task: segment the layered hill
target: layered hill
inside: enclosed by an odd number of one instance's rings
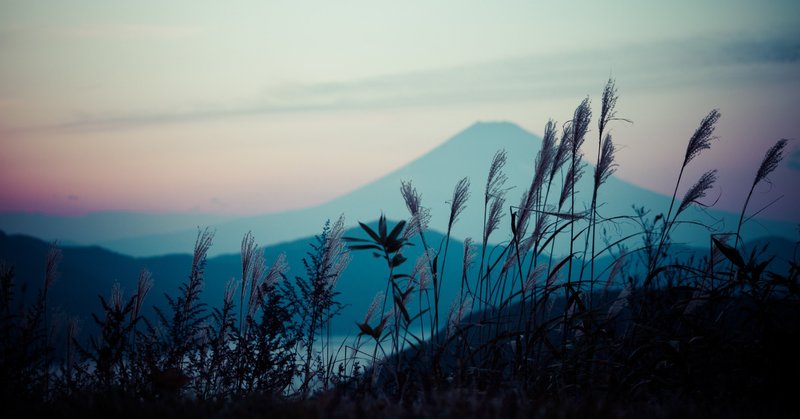
[[[125,214],[99,215],[75,218],[14,215],[0,215],[0,227],[11,233],[29,234],[49,240],[58,239],[68,243],[97,244],[117,252],[139,257],[191,252],[198,226],[210,226],[216,230],[216,243],[210,254],[215,255],[237,252],[241,239],[250,230],[265,244],[276,244],[318,234],[325,221],[344,214],[349,225],[376,220],[382,212],[390,219],[407,219],[408,214],[400,193],[401,181],[411,182],[422,196],[422,205],[430,208],[432,229],[442,231],[446,229],[449,212],[448,202],[459,179],[467,176],[471,182],[471,198],[453,231],[453,236],[459,239],[481,236],[483,221],[483,195],[490,162],[496,151],[504,149],[509,157],[505,170],[507,177],[507,206],[518,205],[533,176],[535,158],[541,146],[541,139],[514,124],[505,122],[480,122],[467,128],[425,155],[365,186],[322,205],[306,209],[233,219],[198,215],[149,216],[137,215],[133,220]],[[601,217],[635,216],[633,206],[650,209],[650,217],[667,212],[671,197],[645,189],[611,176],[601,189],[598,210]],[[692,222],[677,226],[672,239],[679,243],[701,246],[708,245],[710,232],[734,232],[740,215],[711,209],[701,211],[690,207],[680,218]],[[791,239],[797,237],[797,226],[786,222],[755,219],[745,224],[742,235],[749,240],[767,236],[780,236]],[[586,173],[577,185],[576,210],[588,208],[591,197],[593,165],[587,163]],[[606,223],[602,226],[612,237],[622,237],[640,232],[642,228],[633,221],[618,217],[615,223]],[[508,209],[500,231],[493,236],[494,243],[510,240]],[[561,179],[558,175],[552,185],[549,204],[554,202],[561,190]],[[93,223],[103,223],[102,234],[89,235],[85,231]],[[565,241],[556,242],[555,253],[564,254],[568,249]],[[679,192],[679,198],[694,179],[687,179]]]

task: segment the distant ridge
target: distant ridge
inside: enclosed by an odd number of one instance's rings
[[[430,225],[433,229],[445,230],[449,211],[448,204],[455,184],[466,175],[471,181],[471,198],[453,231],[453,236],[462,240],[468,237],[480,237],[483,219],[483,191],[491,159],[496,151],[504,148],[509,156],[505,171],[508,177],[507,207],[518,205],[522,194],[531,182],[536,154],[541,146],[541,139],[511,122],[477,122],[419,158],[352,192],[321,205],[306,209],[249,217],[210,220],[206,225],[216,229],[215,245],[211,251],[212,255],[237,252],[241,239],[246,232],[253,231],[263,244],[276,244],[317,234],[326,220],[344,215],[349,225],[355,225],[357,221],[373,221],[383,212],[391,219],[407,219],[408,214],[399,191],[402,181],[411,181],[421,194],[423,206],[430,207],[432,217]],[[195,242],[196,226],[172,229],[153,235],[152,230],[142,229],[140,234],[93,242],[118,252],[135,256],[147,256],[187,252]],[[601,188],[599,198],[602,203],[598,210],[601,216],[634,216],[633,205],[649,208],[653,215],[666,211],[669,206],[669,197],[634,185],[612,176]],[[793,223],[756,219],[746,224],[742,234],[748,240],[771,235],[793,238],[797,236],[797,227]],[[681,217],[714,226],[719,231],[734,231],[739,215],[715,210],[700,211],[690,208]],[[672,239],[680,243],[708,243],[709,230],[685,224],[676,229]],[[590,200],[593,165],[587,164],[586,173],[576,187],[578,209],[587,208]],[[618,236],[635,233],[639,227],[629,222],[605,226],[609,233]],[[510,239],[507,209],[501,230],[492,237],[497,242]],[[558,178],[552,188],[554,196],[562,189]],[[564,243],[556,243],[556,254],[565,252]],[[61,240],[81,242],[69,236],[61,236]]]

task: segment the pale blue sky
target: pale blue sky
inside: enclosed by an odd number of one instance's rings
[[[633,126],[618,125],[614,132],[620,147],[620,177],[668,193],[687,138],[710,108],[721,108],[720,143],[691,170],[698,173],[719,166],[724,206],[735,208],[743,199],[737,185],[751,178],[764,150],[781,137],[800,138],[800,3],[793,1],[554,2],[378,1],[303,2],[299,1],[206,2],[0,1],[0,210],[33,210],[70,213],[104,210],[180,211],[191,210],[249,214],[314,205],[351,190],[422,154],[477,120],[510,120],[538,134],[549,117],[564,122],[585,95],[597,99],[606,78],[615,76],[620,92],[619,114],[634,121]],[[764,199],[786,194],[770,215],[790,218],[800,199],[788,185],[798,177],[786,164],[776,174],[776,185]]]

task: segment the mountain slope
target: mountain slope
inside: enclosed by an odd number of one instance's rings
[[[175,296],[181,283],[188,278],[192,261],[192,245],[183,250],[187,253],[153,257],[136,258],[116,253],[100,247],[65,247],[59,269],[60,274],[50,292],[48,306],[63,316],[79,316],[87,327],[92,328],[91,313],[99,313],[101,309],[98,294],[108,298],[113,284],[118,281],[126,298],[135,292],[140,269],[146,268],[151,272],[154,284],[147,297],[145,315],[152,315],[150,308],[154,305],[165,307],[164,292]],[[356,330],[353,322],[361,321],[374,296],[385,288],[387,271],[385,262],[366,253],[356,253],[335,287],[340,294],[337,298],[345,307],[333,323],[334,332],[338,334],[353,334]],[[7,235],[0,230],[0,262],[12,267],[19,294],[28,301],[35,296],[45,277],[45,262],[49,244],[41,240],[21,235]],[[228,280],[241,278],[241,258],[239,254],[227,254],[209,258],[205,270],[205,280],[200,299],[211,307],[220,307]],[[286,275],[291,281],[297,276],[306,276],[302,261],[312,249],[309,244],[316,242],[312,236],[290,242],[264,247],[266,264],[271,265],[282,252],[290,268]],[[453,256],[448,258],[446,269],[450,272],[459,272],[461,267],[460,255],[463,251],[463,243],[454,241],[449,245]],[[415,245],[406,248],[404,254],[410,259],[402,267],[403,271],[410,271],[423,248],[417,240],[411,240]],[[458,290],[459,282],[449,280],[443,282],[442,297],[449,303]],[[444,236],[430,231],[426,239],[438,245]],[[344,235],[363,237],[360,229],[346,231]]]
[[[155,214],[122,212],[102,212],[76,216],[68,216],[18,212],[0,213],[0,229],[9,234],[25,234],[49,241],[58,240],[63,244],[88,245],[146,235],[154,235],[189,230],[199,226],[216,225],[232,220],[234,216],[196,213]]]
[[[402,181],[411,181],[421,194],[423,205],[431,209],[431,228],[445,230],[449,213],[447,201],[451,199],[453,188],[458,180],[466,176],[471,180],[471,198],[453,231],[455,238],[480,237],[483,223],[483,196],[486,178],[492,157],[497,150],[505,149],[509,157],[506,167],[508,193],[507,206],[518,205],[521,197],[531,181],[536,155],[541,145],[541,139],[512,123],[493,122],[475,124],[415,161],[353,192],[322,205],[302,210],[242,218],[227,222],[216,223],[216,245],[211,254],[236,253],[242,236],[251,230],[269,245],[318,233],[324,221],[345,214],[348,224],[377,219],[381,212],[394,219],[404,219],[409,216],[399,191]],[[635,186],[613,176],[601,187],[599,212],[602,217],[634,216],[633,205],[646,207],[654,212],[650,215],[668,211],[670,197]],[[119,252],[140,256],[184,252],[192,246],[197,229],[187,229],[182,231],[101,242],[104,246]],[[723,231],[734,231],[739,215],[713,210],[701,211],[691,208],[680,217]],[[794,238],[798,229],[790,223],[765,220],[754,220],[744,226],[743,235],[748,240],[770,235]],[[691,224],[678,226],[672,238],[677,242],[700,245],[708,244],[709,230]],[[576,206],[580,210],[589,207],[593,166],[587,165],[585,174],[577,186]],[[614,236],[619,237],[639,232],[640,228],[635,222],[604,223],[604,228]],[[509,218],[507,212],[501,230],[492,237],[498,242],[510,239]],[[560,180],[556,179],[551,192],[551,203],[561,190]],[[557,242],[555,252],[564,253],[568,250],[567,243]]]
[[[77,315],[91,326],[90,314],[101,310],[97,295],[103,295],[107,298],[114,282],[119,282],[125,296],[129,296],[134,292],[140,269],[146,268],[153,274],[154,286],[147,298],[145,315],[150,315],[149,308],[155,305],[164,306],[164,293],[175,295],[180,284],[188,277],[192,261],[190,245],[184,254],[142,258],[135,258],[115,253],[100,247],[76,247],[64,246],[59,277],[51,290],[49,306],[65,316]],[[335,334],[351,334],[355,332],[354,322],[361,321],[374,296],[385,289],[388,272],[384,261],[371,256],[369,252],[354,252],[350,263],[337,283],[338,300],[346,306],[333,325]],[[34,297],[43,280],[48,244],[38,239],[19,235],[7,235],[0,230],[0,262],[14,268],[16,283],[28,289],[23,296],[30,299]],[[228,280],[241,278],[241,258],[237,253],[208,258],[205,273],[205,284],[200,298],[212,307],[220,305]],[[461,285],[463,243],[453,239],[450,245],[442,282],[442,316],[445,316]],[[294,241],[264,248],[265,261],[271,265],[281,253],[285,253],[290,269],[286,276],[291,279],[304,275],[302,260],[311,249],[314,237],[308,237]],[[765,256],[776,256],[769,268],[783,273],[788,267],[788,261],[795,259],[799,243],[772,237],[747,243],[745,256],[753,249],[761,249],[768,245]],[[409,273],[423,249],[417,237],[411,240],[413,245],[402,251],[409,260],[398,269],[402,273]],[[671,253],[686,260],[693,258],[699,260],[708,253],[708,249],[676,246]],[[600,257],[596,262],[598,280],[602,282],[608,275],[606,269],[615,262],[612,257]],[[428,244],[438,247],[444,236],[435,232],[427,232]],[[626,275],[634,276],[642,274],[636,264],[628,265]],[[467,275],[471,282],[476,278],[477,264],[473,263]],[[360,229],[350,229],[345,236],[365,237]],[[576,276],[581,267],[576,263],[574,269]],[[479,248],[474,248],[475,255],[481,253]],[[635,264],[636,256],[630,261]]]

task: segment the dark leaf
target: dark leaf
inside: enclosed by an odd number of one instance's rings
[[[406,323],[410,323],[410,317],[405,307],[401,297],[399,296],[395,296],[394,299],[396,306],[399,308],[402,315]]]
[[[371,249],[381,251],[383,250],[383,248],[377,245],[373,244],[367,244],[365,245],[353,245],[347,246],[352,250],[362,250]]]
[[[739,252],[734,248],[722,242],[717,239],[712,237],[713,241],[722,254],[739,268],[743,268],[745,266],[745,262]]]
[[[379,234],[381,239],[380,242],[384,243],[387,236],[387,228],[386,219],[384,215],[381,215],[380,219],[379,220]]]
[[[388,241],[396,241],[403,229],[406,223],[405,221],[400,221],[393,229],[390,233],[388,237]]]
[[[355,324],[359,327],[360,331],[359,336],[364,335],[374,336],[375,332],[373,328],[366,323],[361,323],[355,322]]]
[[[416,320],[431,310],[428,308],[425,309],[419,312],[412,317],[411,316],[410,322],[412,322]]]
[[[406,261],[407,259],[402,254],[398,253],[392,258],[391,263],[392,267],[396,267],[400,265]]]
[[[364,231],[377,243],[382,243],[381,237],[377,234],[370,227],[365,224],[361,222],[359,222],[359,224]]]

